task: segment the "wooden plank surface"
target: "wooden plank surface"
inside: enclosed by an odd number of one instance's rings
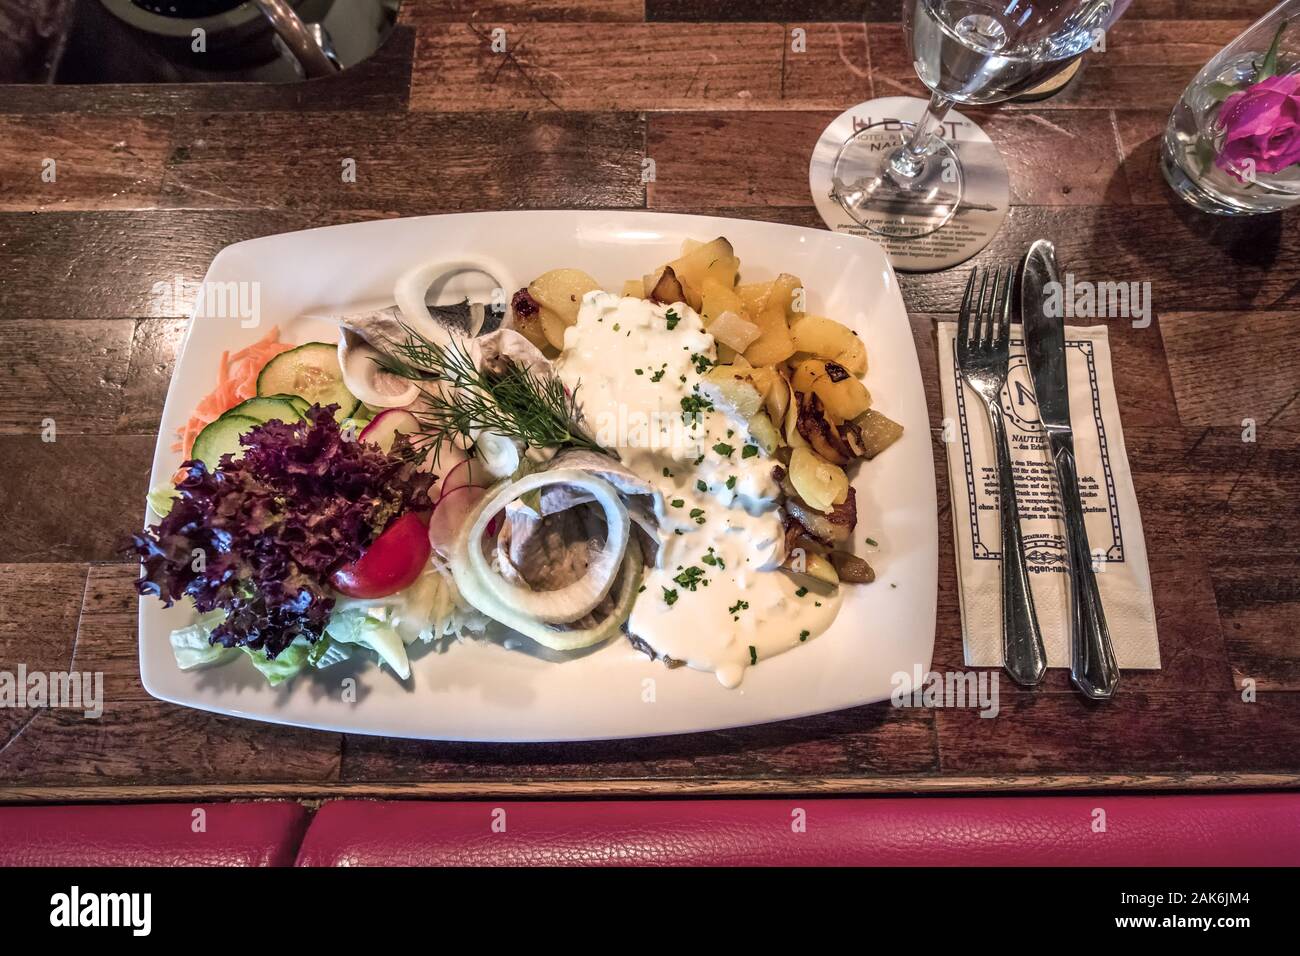
[[[119,416],[125,412],[124,388],[127,380],[135,322],[128,320],[89,320],[81,322],[51,322],[43,320],[13,320],[4,324],[6,347],[0,354],[0,436],[28,436],[52,429],[50,437],[112,433]]]
[[[66,114],[50,117],[0,116],[0,211],[63,211],[90,208],[134,208],[153,205],[160,189],[162,170],[171,131],[171,120],[157,117],[107,117]]]
[[[140,686],[135,642],[124,639],[134,631],[137,608],[131,583],[137,573],[131,565],[82,567],[84,591],[76,627],[76,644],[70,667],[103,677],[103,715],[89,720],[81,712],[64,709],[41,710],[23,731],[0,748],[0,763],[9,782],[20,779],[47,786],[126,784],[200,784],[223,778],[243,783],[326,782],[338,779],[340,748],[337,736],[231,720],[157,701]]]
[[[645,0],[645,12],[647,20],[668,21],[736,21],[773,20],[787,22],[810,21],[850,21],[862,18],[872,22],[896,23],[901,15],[902,0]],[[1222,18],[1227,10],[1246,22],[1260,17],[1275,5],[1269,0],[1238,0],[1230,5],[1218,0],[1135,0],[1128,16],[1152,20],[1201,20]],[[604,0],[586,0],[585,7],[602,7]],[[474,3],[476,7],[489,5]]]
[[[161,192],[161,205],[170,208],[262,208],[338,214],[345,211],[375,216],[522,207],[539,208],[582,206],[613,207],[644,205],[640,163],[644,139],[643,121],[635,113],[495,114],[428,115],[415,113],[317,114],[298,116],[221,113],[179,118]],[[341,123],[351,131],[345,148],[324,146]],[[581,177],[582,189],[574,189],[575,177]]]
[[[0,563],[120,561],[125,536],[143,515],[142,495],[147,489],[155,442],[154,436],[84,435],[60,433],[57,422],[52,441],[37,433],[0,436],[0,459],[6,463],[0,478],[0,508],[7,517],[0,527]]]
[[[904,43],[897,0],[542,0],[407,0],[397,30],[375,58],[339,77],[307,84],[4,88],[0,106],[0,337],[0,669],[83,670],[104,675],[105,711],[97,720],[62,710],[0,709],[0,800],[368,796],[485,796],[821,793],[1120,788],[1244,788],[1300,785],[1300,564],[1300,387],[1294,330],[1300,326],[1300,240],[1294,215],[1223,221],[1197,214],[1173,197],[1157,168],[1158,143],[1174,100],[1199,67],[1270,3],[1224,5],[1206,0],[1138,0],[1064,94],[1045,102],[972,111],[1008,163],[1014,208],[980,262],[1011,262],[1033,238],[1054,238],[1064,266],[1081,279],[1150,282],[1155,315],[1149,326],[1113,321],[1110,334],[1127,448],[1148,542],[1164,668],[1127,675],[1119,699],[1101,706],[1082,702],[1060,670],[1031,692],[1000,681],[999,715],[879,705],[774,725],[621,744],[497,746],[399,741],[286,729],[186,710],[151,699],[138,683],[133,569],[118,549],[140,514],[161,407],[192,302],[171,296],[175,278],[197,281],[221,247],[250,237],[359,219],[470,209],[584,207],[647,208],[821,225],[808,196],[808,154],[827,121],[860,99],[920,92]],[[933,422],[941,553],[935,668],[963,669],[934,342],[935,323],[953,318],[966,270],[902,278]],[[357,183],[343,183],[339,164],[356,159]],[[492,51],[492,28],[505,30],[506,52]],[[44,158],[57,161],[55,182],[40,178]],[[655,160],[655,181],[641,182],[644,158]]]
[[[31,672],[63,672],[71,667],[89,570],[84,565],[25,562],[20,565],[0,564],[0,657],[12,678],[16,678],[16,664],[21,663]],[[0,707],[0,758],[13,742],[19,738],[42,713],[38,708]]]
[[[639,22],[645,20],[645,0],[403,0],[398,20],[419,30],[430,24],[475,21],[491,24],[495,21],[520,21]]]
[[[780,103],[785,33],[779,25],[766,23],[728,25],[724,30],[707,24],[625,24],[543,22],[482,25],[475,23],[432,25],[418,36],[411,92],[411,109],[450,112],[519,109],[578,109],[631,110],[707,108],[711,103],[732,108],[755,108]],[[704,56],[692,57],[686,51],[706,47]],[[501,30],[499,46],[492,34]]]
[[[1198,312],[1163,315],[1160,327],[1169,358],[1170,373],[1185,423],[1192,425],[1239,427],[1244,430],[1251,424],[1268,432],[1300,433],[1300,345],[1294,312],[1209,313]],[[1257,383],[1247,391],[1241,388],[1242,381]]]

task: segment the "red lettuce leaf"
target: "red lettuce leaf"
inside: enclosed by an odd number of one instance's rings
[[[335,570],[356,560],[392,520],[408,510],[426,508],[432,477],[401,457],[344,435],[334,418],[334,407],[312,406],[301,423],[266,422],[241,437],[242,456],[225,455],[215,471],[196,460],[186,461],[171,511],[158,524],[132,536],[129,549],[141,558],[143,573],[136,586],[140,594],[157,596],[168,605],[189,596],[199,611],[225,610],[228,618],[212,633],[212,643],[261,649],[273,659],[299,635],[314,643],[321,637],[335,601],[327,581]]]

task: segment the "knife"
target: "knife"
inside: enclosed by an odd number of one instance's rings
[[[1070,615],[1071,680],[1090,699],[1108,699],[1114,694],[1120,677],[1093,569],[1080,495],[1070,416],[1063,315],[1049,315],[1046,306],[1052,288],[1059,294],[1060,282],[1053,243],[1040,239],[1030,247],[1021,270],[1021,314],[1027,357],[1041,421],[1048,438],[1062,500],[1065,527]]]

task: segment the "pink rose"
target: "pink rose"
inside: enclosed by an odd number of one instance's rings
[[[1219,123],[1226,131],[1225,143],[1216,159],[1217,166],[1245,182],[1252,162],[1256,173],[1274,173],[1300,161],[1300,73],[1269,78],[1231,95],[1223,103],[1219,116]]]

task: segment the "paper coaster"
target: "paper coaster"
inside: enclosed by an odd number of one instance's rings
[[[898,239],[875,234],[852,219],[832,194],[832,171],[841,146],[859,130],[869,127],[881,129],[883,138],[900,130],[900,121],[915,122],[923,115],[927,101],[909,97],[888,97],[868,101],[843,112],[824,131],[814,149],[809,172],[812,195],[819,214],[831,230],[870,237],[882,245],[897,270],[917,272],[939,271],[959,264],[981,251],[996,233],[1008,212],[1010,195],[1008,172],[995,146],[980,127],[956,111],[950,111],[944,122],[944,137],[958,151],[964,172],[965,196],[953,219],[934,233],[918,238]]]

